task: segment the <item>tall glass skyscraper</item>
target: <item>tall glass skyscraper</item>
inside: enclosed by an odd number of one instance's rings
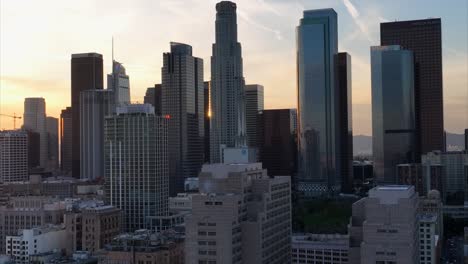
[[[411,51],[402,49],[398,44],[391,46],[381,46],[371,47],[371,68],[372,102],[373,153],[374,163],[374,175],[378,184],[396,184],[397,166],[398,164],[414,162],[416,153],[415,136],[415,114],[414,91],[414,71],[413,54]]]
[[[306,196],[317,196],[338,193],[341,187],[340,164],[340,156],[337,142],[339,135],[336,117],[337,111],[337,96],[335,88],[335,68],[334,59],[338,51],[337,13],[332,9],[321,9],[304,11],[304,17],[300,20],[300,24],[297,28],[297,78],[298,110],[298,177],[296,183],[296,190]]]
[[[246,144],[245,105],[244,91],[245,81],[243,75],[241,44],[237,41],[237,29],[236,4],[228,1],[223,1],[216,4],[215,42],[212,47],[211,68],[211,110],[210,154],[212,163],[218,163],[221,161],[220,150],[221,145],[232,147]]]
[[[40,137],[39,160],[41,168],[47,168],[48,158],[47,130],[46,113],[46,104],[44,98],[25,98],[24,105],[23,125],[23,129],[38,133],[39,133]]]
[[[115,99],[114,100],[116,106],[124,104],[130,104],[130,96],[129,77],[126,73],[126,69],[122,64],[114,60],[113,61],[113,69],[112,74],[107,75],[107,90],[113,90]]]
[[[171,52],[163,53],[162,82],[162,88],[161,92],[162,100],[162,115],[168,118],[168,144],[169,158],[170,192],[171,196],[184,191],[184,180],[188,177],[198,177],[202,165],[204,161],[204,146],[203,142],[205,130],[204,129],[204,93],[203,70],[203,60],[199,58],[192,56],[192,47],[186,44],[171,42]]]
[[[443,96],[442,50],[442,38],[441,29],[442,25],[440,17],[419,20],[407,21],[388,22],[380,24],[381,46],[398,45],[413,52],[414,60],[415,113],[417,134],[416,141],[418,153],[416,157],[419,161],[420,155],[436,150],[445,151],[444,129]]]

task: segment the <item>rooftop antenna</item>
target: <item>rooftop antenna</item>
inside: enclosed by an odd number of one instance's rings
[[[112,35],[112,63],[114,60],[114,39]]]

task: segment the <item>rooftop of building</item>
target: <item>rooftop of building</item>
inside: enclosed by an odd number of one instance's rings
[[[422,25],[439,24],[441,23],[441,19],[439,18],[425,18],[427,19],[410,20],[402,21],[398,21],[384,22],[379,25],[382,25],[380,26],[385,28],[386,27],[390,28],[393,27],[398,28],[404,26],[418,26]]]
[[[102,55],[97,53],[92,52],[90,53],[82,53],[72,54],[72,59],[77,58],[84,58],[89,57],[102,58]]]
[[[332,8],[321,8],[323,9],[319,9],[307,10],[303,11],[304,18],[305,17],[313,17],[329,15],[337,15],[336,11]]]
[[[221,163],[218,163],[214,164],[206,164],[202,166],[201,172],[209,173],[213,173],[214,178],[226,178],[229,174],[230,173],[241,172],[245,172],[258,170],[262,170],[262,163],[243,163],[245,164],[237,163],[225,164]]]
[[[333,234],[292,234],[291,241],[294,248],[294,245],[310,246],[323,248],[338,247],[345,249],[348,249],[349,245],[349,235]]]
[[[372,188],[369,192],[369,198],[378,198],[382,204],[397,204],[400,199],[409,198],[413,197],[415,194],[414,186],[406,185],[382,185],[384,186],[379,186]]]
[[[167,230],[163,232],[159,233],[154,232],[144,229],[134,231],[133,233],[125,233],[118,236],[113,239],[111,243],[105,246],[106,251],[120,251],[153,252],[158,251],[164,249],[173,245],[179,243],[183,242],[183,236],[173,230]]]
[[[431,213],[423,213],[418,215],[419,221],[425,223],[437,223],[437,218],[438,218],[437,214]]]

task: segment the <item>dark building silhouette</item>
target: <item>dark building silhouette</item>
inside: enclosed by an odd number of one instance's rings
[[[257,142],[259,150],[259,161],[263,163],[263,168],[267,169],[269,176],[291,176],[293,180],[296,172],[297,143],[296,145],[296,109],[271,109],[260,111],[258,115],[258,125]]]
[[[162,81],[162,90],[161,94],[162,108],[162,115],[168,119],[168,142],[170,191],[170,195],[174,196],[184,191],[184,184],[185,178],[192,177],[198,177],[204,160],[204,122],[205,122],[203,69],[203,60],[199,58],[192,56],[192,47],[186,44],[171,42],[171,51],[163,54]]]
[[[72,124],[73,126],[72,117],[72,112],[71,107],[67,107],[61,111],[60,120],[60,158],[61,156],[60,168],[63,173],[67,173],[71,172],[72,168]]]
[[[40,134],[37,132],[33,132],[35,131],[28,130],[27,132],[28,144],[28,167],[29,171],[34,168],[40,167]]]
[[[71,63],[71,96],[72,118],[72,125],[74,133],[72,133],[72,176],[76,178],[80,178],[80,132],[80,93],[85,90],[103,89],[103,59],[101,54],[93,53],[84,53],[80,54],[72,54]]]
[[[335,80],[337,99],[337,105],[338,109],[336,119],[335,119],[338,123],[338,130],[340,134],[339,139],[340,143],[336,146],[342,149],[339,152],[341,156],[341,186],[341,191],[345,193],[351,193],[353,190],[353,169],[352,165],[353,159],[353,144],[352,121],[352,103],[351,82],[352,84],[351,75],[351,58],[349,54],[345,52],[335,54]]]
[[[205,80],[204,85],[204,118],[205,126],[204,147],[204,162],[209,164],[210,160],[210,120],[211,116],[210,103],[209,99],[210,97],[210,82]]]
[[[257,119],[259,111],[264,110],[264,86],[257,84],[251,84],[249,85],[245,85],[245,106],[246,126],[247,146],[254,148],[258,148],[257,137],[258,129],[257,125],[258,123]]]
[[[465,129],[465,134],[464,132],[465,140],[465,151],[468,151],[468,129]]]
[[[417,151],[416,156],[419,160],[421,155],[434,150],[439,150],[444,151],[445,148],[444,141],[443,94],[442,61],[441,24],[441,18],[430,19],[381,23],[380,28],[381,46],[394,45],[399,45],[408,50],[412,51],[414,55],[414,76],[415,98],[416,126]]]
[[[160,116],[161,114],[161,84],[156,84],[154,85],[156,86],[147,88],[146,93],[144,97],[144,103],[147,104],[151,104],[155,109],[155,115]]]

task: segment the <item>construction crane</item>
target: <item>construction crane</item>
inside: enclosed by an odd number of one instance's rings
[[[13,118],[14,125],[14,129],[16,129],[16,119],[21,119],[21,118],[20,116],[16,116],[16,113],[14,113],[12,117],[11,115],[0,114],[0,116],[4,116],[8,117]]]

